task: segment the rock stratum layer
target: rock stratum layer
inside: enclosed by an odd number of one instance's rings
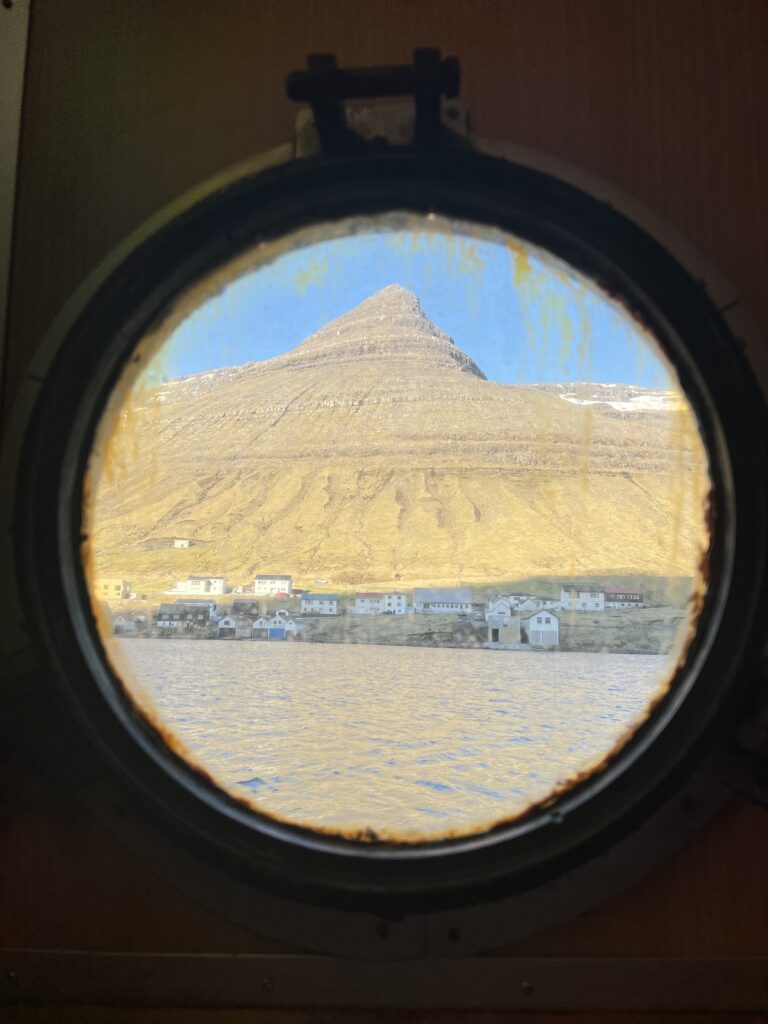
[[[617,385],[574,384],[527,386],[493,383],[423,312],[415,295],[393,284],[279,357],[175,380],[150,393],[134,391],[103,449],[89,520],[95,571],[100,575],[121,576],[146,589],[158,588],[190,573],[227,575],[233,583],[248,583],[256,572],[291,572],[299,582],[321,577],[339,588],[388,581],[402,584],[503,581],[535,575],[620,574],[693,575],[704,543],[703,510],[707,489],[706,458],[691,415],[679,394]],[[186,550],[171,549],[172,537],[191,537],[195,544]]]

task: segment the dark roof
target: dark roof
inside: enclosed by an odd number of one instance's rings
[[[339,601],[339,595],[323,593],[306,593],[302,596],[302,600],[307,600],[322,599]]]
[[[414,588],[413,593],[413,602],[430,603],[472,603],[472,591],[468,588]]]
[[[255,580],[280,580],[285,579],[292,580],[292,575],[285,573],[283,574],[260,574],[256,575]]]
[[[562,589],[568,592],[595,593],[604,593],[604,587],[574,584],[572,585],[563,585]]]

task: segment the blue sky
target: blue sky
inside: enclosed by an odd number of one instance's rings
[[[220,367],[267,359],[294,347],[306,337],[386,285],[397,283],[416,292],[427,316],[454,339],[459,348],[471,356],[490,379],[516,384],[584,380],[627,383],[653,387],[672,387],[665,362],[630,317],[595,286],[546,256],[513,240],[486,240],[431,228],[427,230],[372,231],[336,238],[294,249],[238,279],[201,305],[177,327],[155,360],[152,372],[172,378]]]

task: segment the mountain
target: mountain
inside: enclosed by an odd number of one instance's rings
[[[256,572],[291,572],[301,585],[321,576],[336,588],[400,581],[400,585],[500,581],[533,575],[620,574],[692,575],[700,557],[706,477],[704,452],[692,418],[680,394],[606,384],[510,385],[491,382],[449,336],[429,321],[413,292],[392,284],[279,357],[175,380],[151,392],[134,389],[105,448],[90,523],[96,573],[123,576],[144,589],[158,589],[190,573],[227,575],[234,583],[247,583]],[[191,537],[195,545],[180,551],[170,547],[173,536]]]

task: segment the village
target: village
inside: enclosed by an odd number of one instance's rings
[[[614,649],[632,651],[638,643],[621,634],[637,634],[659,623],[669,633],[679,615],[670,617],[665,609],[653,609],[655,617],[649,620],[643,592],[576,583],[560,583],[557,598],[527,593],[476,594],[469,587],[431,587],[338,593],[295,587],[291,574],[262,574],[255,577],[252,587],[230,586],[225,576],[190,575],[165,593],[169,600],[156,607],[131,610],[130,605],[137,596],[126,579],[96,579],[95,592],[115,636],[138,639],[143,637],[200,639],[405,644],[424,646],[480,647],[505,650]],[[659,650],[640,644],[640,652]],[[629,617],[637,620],[634,632],[629,625]]]

